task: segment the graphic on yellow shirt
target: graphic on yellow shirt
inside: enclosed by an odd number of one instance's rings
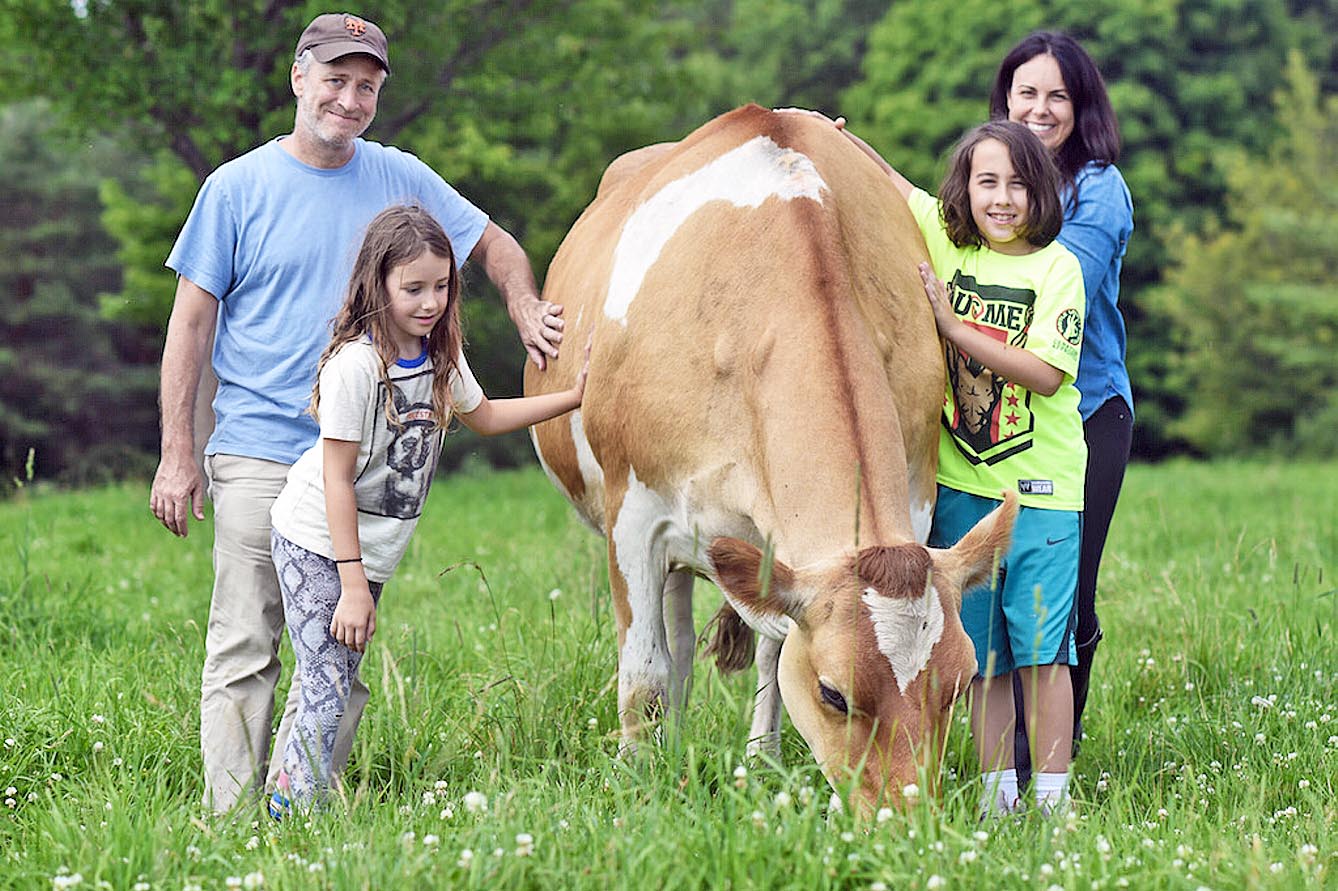
[[[959,451],[973,464],[992,465],[1033,446],[1035,427],[1031,404],[1033,394],[998,375],[950,342],[947,348],[947,363],[951,398],[945,393],[945,421]],[[991,285],[979,285],[974,277],[957,270],[949,284],[949,294],[955,314],[971,327],[996,340],[1018,348],[1025,348],[1029,329],[1033,319],[1036,294],[1033,290]]]

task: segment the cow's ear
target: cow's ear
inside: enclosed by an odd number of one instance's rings
[[[983,518],[953,547],[945,551],[932,551],[936,576],[946,581],[947,587],[955,591],[956,605],[960,607],[962,593],[989,582],[996,576],[1001,561],[1010,546],[1012,531],[1018,510],[1017,495],[1010,491],[1005,491],[1001,505]]]
[[[707,553],[716,581],[735,604],[750,612],[774,618],[785,614],[797,619],[805,603],[795,584],[795,574],[787,565],[749,543],[735,538],[722,537],[714,539]]]

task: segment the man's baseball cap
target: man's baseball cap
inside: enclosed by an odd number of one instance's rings
[[[306,28],[298,40],[295,57],[300,57],[304,51],[310,50],[314,58],[321,63],[329,63],[343,56],[357,53],[369,55],[389,74],[391,69],[388,62],[387,41],[385,35],[377,25],[358,16],[346,13],[328,13],[317,16]]]

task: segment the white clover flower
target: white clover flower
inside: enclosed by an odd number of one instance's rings
[[[92,746],[92,751],[95,753],[100,753],[104,748],[104,743],[100,740],[94,742]]]
[[[505,856],[505,851],[502,847],[498,847],[494,849],[492,856],[495,858],[499,859]]]
[[[855,837],[853,832],[846,831],[841,833],[840,837],[841,841],[847,844],[853,843]]]
[[[448,782],[444,780],[437,780],[434,784],[434,790],[437,792],[443,792],[448,790],[449,786]]]
[[[416,839],[416,833],[411,830],[403,833],[400,837],[401,844],[407,848],[412,846]]]
[[[973,838],[979,843],[983,843],[989,840],[989,833],[982,830],[978,830],[973,833]]]
[[[11,737],[5,738],[5,748],[13,748],[16,744],[16,740]]]
[[[798,795],[801,805],[806,806],[812,802],[815,792],[814,787],[805,784],[799,791]]]
[[[598,720],[594,717],[590,717],[587,721],[588,728],[592,730],[597,729],[598,725]]]
[[[97,724],[102,724],[105,722],[105,718],[103,715],[94,713],[91,717],[92,721]]]
[[[883,807],[878,810],[876,814],[876,821],[879,823],[883,823],[893,818],[894,812],[890,807]]]
[[[307,865],[308,872],[312,874],[320,873],[324,871],[324,864],[318,861],[314,861]]]
[[[766,825],[766,819],[764,814],[759,810],[755,810],[751,813],[750,817],[753,824],[756,829],[764,829]]]
[[[746,767],[742,765],[737,765],[733,772],[734,782],[735,787],[739,789],[745,788],[747,784],[747,778],[748,772]]]
[[[436,847],[439,843],[439,837],[434,834],[428,834],[423,837],[422,844],[426,847]]]
[[[947,884],[947,880],[938,874],[932,874],[926,882],[926,888],[930,890],[944,888]]]
[[[260,843],[259,837],[253,835],[245,842],[244,846],[246,850],[256,850]]]
[[[1309,866],[1315,862],[1318,854],[1318,847],[1312,844],[1306,843],[1301,846],[1298,852],[1298,857],[1304,865]]]
[[[888,886],[883,881],[874,881],[869,887],[869,891],[888,891]]]
[[[151,887],[152,887],[150,883],[146,881],[138,881],[132,885],[132,891],[150,891]]]
[[[784,790],[780,790],[776,795],[774,801],[775,806],[779,809],[789,808],[792,803],[792,799],[789,793]]]
[[[1307,779],[1302,779],[1298,781],[1298,788],[1302,790],[1309,788],[1311,782]]]
[[[235,876],[230,876],[225,879],[225,887],[229,889],[237,889],[242,887],[242,881],[241,877]]]
[[[425,806],[433,806],[436,802],[436,794],[432,791],[427,791],[422,793],[422,804]]]
[[[448,804],[439,814],[439,818],[443,820],[448,820],[452,819],[454,815],[454,811],[452,806]]]
[[[487,797],[483,793],[476,791],[471,791],[464,796],[463,802],[468,812],[473,813],[477,813],[486,812],[488,805]]]
[[[556,601],[562,596],[562,592],[560,588],[553,588],[548,594],[548,599],[551,601]]]
[[[1254,695],[1250,700],[1251,704],[1261,709],[1269,709],[1273,707],[1274,703],[1268,699],[1258,695]]]
[[[914,803],[919,799],[920,793],[920,787],[915,783],[910,783],[903,787],[902,794],[904,799],[909,803]]]
[[[471,849],[466,848],[461,851],[457,862],[457,866],[463,869],[468,869],[472,863],[474,858],[474,854]]]
[[[255,889],[264,886],[264,878],[263,873],[257,871],[248,874],[242,878],[242,887],[246,889]]]
[[[515,853],[517,857],[527,857],[533,855],[534,845],[534,840],[532,835],[528,833],[518,833],[515,837],[516,848]]]
[[[1284,868],[1283,864],[1280,862],[1275,862],[1270,864],[1269,868],[1270,872],[1274,874],[1278,874],[1282,872]]]
[[[958,862],[962,865],[970,864],[976,861],[979,855],[977,850],[973,848],[964,850],[959,854]]]

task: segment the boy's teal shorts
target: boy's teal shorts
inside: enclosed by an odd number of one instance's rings
[[[993,587],[986,585],[964,593],[960,620],[975,644],[979,677],[993,677],[1007,674],[1016,668],[1054,664],[1077,665],[1074,635],[1076,624],[1076,597],[1081,530],[1081,512],[1021,507],[1012,535],[1012,545],[1002,561]],[[929,542],[930,547],[950,548],[982,518],[1001,503],[997,500],[969,494],[940,485]]]

